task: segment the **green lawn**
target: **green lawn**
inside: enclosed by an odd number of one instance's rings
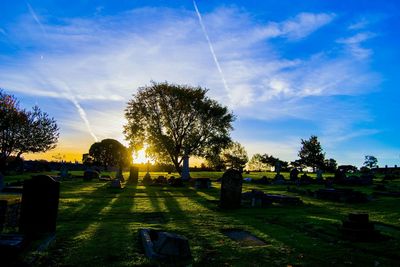
[[[284,206],[274,205],[268,208],[243,208],[231,211],[220,211],[215,203],[219,198],[219,184],[214,181],[212,190],[196,190],[191,187],[180,188],[166,187],[137,186],[131,185],[122,190],[111,189],[106,182],[84,182],[79,179],[62,182],[57,231],[57,242],[46,252],[41,254],[37,265],[47,266],[153,266],[144,255],[140,247],[138,237],[138,229],[143,228],[161,229],[181,234],[188,237],[194,261],[193,266],[377,266],[400,266],[400,229],[399,198],[381,197],[367,203],[350,205],[319,200],[303,196],[304,206]],[[375,243],[354,243],[342,240],[337,229],[350,211],[367,211],[370,215],[370,219],[376,223],[376,228],[388,237],[388,240]],[[223,234],[223,229],[244,229],[266,242],[266,246],[256,247],[243,247]],[[257,185],[245,183],[243,192],[255,188],[271,193],[286,193],[286,186]],[[219,178],[223,173],[192,172],[192,177],[206,177]],[[248,174],[243,177],[260,177],[266,173]],[[364,186],[363,192],[371,193],[372,189]],[[152,173],[152,178],[166,173]],[[318,188],[318,186],[310,186],[304,188]],[[274,173],[267,173],[271,178]],[[140,173],[141,178],[145,173]]]

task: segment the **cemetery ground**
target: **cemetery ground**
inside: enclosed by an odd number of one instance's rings
[[[373,196],[370,202],[358,204],[333,202],[302,195],[303,205],[274,205],[264,208],[243,207],[236,210],[219,210],[218,205],[221,184],[214,181],[222,176],[222,172],[191,172],[192,177],[208,177],[213,179],[212,188],[198,190],[193,187],[145,186],[140,183],[145,173],[139,174],[139,185],[128,185],[122,190],[109,187],[109,182],[95,181],[83,181],[77,178],[61,182],[61,191],[57,224],[56,240],[45,252],[34,252],[37,259],[35,266],[155,266],[145,256],[139,240],[138,230],[142,228],[157,229],[172,232],[186,236],[189,240],[194,266],[400,266],[400,227],[399,198],[392,196]],[[349,212],[367,212],[376,229],[384,235],[384,240],[373,242],[352,242],[343,239],[338,229]],[[268,193],[298,196],[286,191],[287,185],[265,185],[250,183],[243,183],[243,192],[258,189]],[[231,229],[242,230],[250,233],[266,243],[261,245],[250,240],[239,242],[231,239],[223,233]],[[372,196],[372,186],[358,186],[353,188]],[[261,178],[264,174],[272,178],[276,173],[252,173],[243,177]],[[7,176],[6,182],[30,177],[29,173],[21,176]],[[301,188],[316,190],[324,185],[308,185]],[[178,174],[151,173],[152,178],[162,175],[167,177]],[[392,184],[400,186],[400,180],[394,180]],[[288,173],[283,173],[286,179],[290,178]],[[71,172],[78,175],[83,173]]]

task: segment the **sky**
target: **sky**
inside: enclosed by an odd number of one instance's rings
[[[107,138],[114,138],[126,144],[122,131],[125,122],[124,111],[129,100],[139,87],[149,85],[151,81],[193,85],[209,89],[208,96],[227,106],[237,116],[231,136],[245,147],[250,157],[255,153],[268,154],[289,161],[297,159],[302,139],[307,139],[312,135],[317,135],[327,158],[335,158],[339,164],[363,165],[365,155],[375,155],[380,166],[400,164],[399,114],[398,107],[400,78],[398,64],[400,57],[400,2],[396,0],[378,1],[359,0],[345,1],[248,0],[244,1],[199,0],[195,1],[93,0],[72,1],[60,0],[1,0],[0,5],[0,87],[20,100],[21,107],[29,108],[36,105],[56,119],[60,129],[60,140],[56,149],[45,154],[24,155],[28,159],[54,159],[58,157],[80,161],[93,142]]]

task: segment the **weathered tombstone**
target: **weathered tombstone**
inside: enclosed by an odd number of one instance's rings
[[[198,178],[194,179],[194,187],[197,189],[210,189],[211,187],[211,179],[209,178]]]
[[[274,178],[274,182],[272,183],[279,185],[285,184],[285,180],[283,175],[279,173],[279,174],[277,173]]]
[[[160,265],[167,264],[174,264],[171,266],[186,266],[192,262],[192,258],[188,239],[185,237],[177,234],[166,232],[158,231],[147,229],[140,229],[139,233],[146,256],[152,260],[156,261],[160,263]]]
[[[319,182],[323,181],[323,171],[320,169],[318,169],[316,173],[317,175],[316,180]]]
[[[24,180],[21,209],[20,227],[19,228],[22,233],[29,237],[34,237],[44,233],[51,233],[56,231],[56,222],[58,210],[60,187],[60,183],[49,176],[43,175],[38,175],[29,180]]]
[[[139,172],[139,168],[135,166],[131,166],[130,169],[130,173],[129,178],[127,182],[129,184],[136,184],[138,182]]]
[[[277,176],[280,175],[281,168],[281,164],[280,161],[277,161],[275,164],[275,170],[277,174]]]
[[[60,177],[63,181],[63,179],[68,179],[70,176],[68,172],[68,168],[66,167],[64,163],[63,162],[61,168],[60,173]]]
[[[190,177],[189,168],[189,159],[188,155],[185,154],[183,157],[183,163],[182,174],[181,176],[183,181],[189,181]]]
[[[100,176],[99,172],[98,172],[94,170],[88,169],[89,170],[85,170],[84,173],[83,180],[86,181],[90,181],[94,179],[99,179],[100,177]]]
[[[144,183],[142,184],[151,184],[152,182],[151,176],[149,172],[147,172],[143,178],[142,182]]]
[[[184,186],[184,184],[181,178],[176,178],[173,176],[171,176],[168,180],[168,184],[173,187],[180,187]]]
[[[379,231],[375,230],[373,223],[369,221],[369,215],[366,213],[348,213],[348,219],[343,220],[340,230],[342,234],[344,239],[347,239],[353,241],[375,241],[381,238]]]
[[[242,183],[242,175],[238,170],[230,169],[223,174],[222,179],[221,187],[220,202],[220,208],[231,209],[239,208],[241,203]]]
[[[116,179],[120,180],[120,182],[124,182],[125,180],[123,176],[122,169],[123,168],[118,168],[118,170],[116,172]]]
[[[299,172],[297,169],[298,168],[293,168],[290,172],[290,181],[294,181],[293,182],[298,180],[298,176]]]
[[[4,186],[4,175],[3,177],[2,173],[0,173],[0,192],[3,190]]]
[[[111,181],[110,187],[120,189],[124,188],[123,187],[120,179],[115,179]]]

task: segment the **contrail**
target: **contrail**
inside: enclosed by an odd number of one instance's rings
[[[77,110],[79,114],[79,115],[85,124],[88,131],[95,141],[95,142],[99,142],[97,137],[94,133],[92,129],[91,125],[87,117],[87,115],[85,111],[77,100],[76,98],[71,92],[70,88],[63,82],[66,87],[64,91],[65,91],[67,96],[66,98],[71,101]],[[43,34],[47,37],[47,33],[32,7],[27,1],[26,3],[27,5],[30,13],[33,18],[42,30]]]
[[[32,7],[27,1],[26,4],[28,8],[31,15],[36,22],[38,24],[42,31],[45,36],[47,37],[47,33],[45,29],[39,19]]]
[[[216,55],[212,44],[209,37],[202,19],[202,17],[199,11],[195,0],[193,0],[193,4],[198,17],[199,21],[200,24],[205,37],[208,43],[209,48],[212,55],[215,63],[220,75],[226,91],[230,91],[230,90],[225,79],[225,77],[219,63],[218,59]]]
[[[98,138],[97,137],[94,133],[89,122],[87,118],[87,115],[85,111],[79,103],[74,96],[71,95],[69,98],[70,100],[74,105],[76,107],[81,118],[84,122],[88,131],[95,141],[96,142],[98,142]]]

